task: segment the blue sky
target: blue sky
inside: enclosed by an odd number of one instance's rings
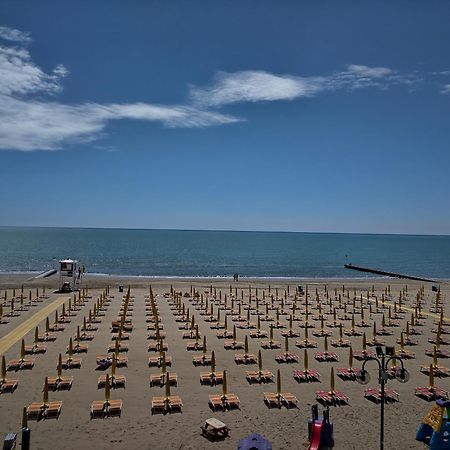
[[[0,5],[0,198],[1,206],[0,225],[13,225],[311,231],[450,234],[450,26],[450,2],[185,1],[2,1]]]

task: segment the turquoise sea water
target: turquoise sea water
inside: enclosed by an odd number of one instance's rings
[[[450,279],[450,236],[428,236],[258,232],[199,231],[154,230],[0,227],[0,272],[43,271],[52,267],[52,258],[75,258],[85,265],[88,272],[127,275],[203,277],[230,276],[236,272],[245,277],[365,277],[362,273],[348,270],[343,267],[346,260],[355,264],[419,276]]]

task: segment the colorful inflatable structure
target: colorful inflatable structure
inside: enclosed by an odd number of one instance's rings
[[[312,418],[308,422],[308,436],[310,444],[309,445],[308,450],[323,450],[330,449],[334,446],[333,425],[330,421],[329,416],[329,407],[323,409],[323,417],[319,418],[318,411],[318,405],[316,404],[312,406]]]
[[[450,400],[444,399],[438,399],[430,411],[424,419],[422,424],[420,425],[416,435],[416,440],[423,442],[429,445],[430,450],[446,450],[450,449]]]

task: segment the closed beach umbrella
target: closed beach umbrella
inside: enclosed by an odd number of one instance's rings
[[[216,363],[215,357],[215,353],[216,352],[212,351],[211,360],[211,373],[213,374],[215,373]]]
[[[37,345],[39,337],[39,333],[38,326],[36,326],[35,329],[34,339],[34,343]]]
[[[49,400],[48,391],[48,377],[45,377],[44,388],[43,397],[43,401],[44,405],[47,405]]]
[[[349,368],[352,369],[353,359],[353,352],[352,347],[350,347],[349,352]]]
[[[20,356],[22,361],[25,359],[25,343],[24,339],[22,339],[21,346]]]
[[[277,372],[277,395],[278,399],[280,398],[281,394],[281,380],[280,369],[278,369]]]
[[[1,376],[1,380],[4,382],[6,379],[6,364],[5,357],[6,356],[2,355]]]
[[[248,337],[246,334],[245,338],[244,347],[244,351],[245,355],[247,355],[249,351],[248,342]]]
[[[62,356],[60,352],[58,359],[57,371],[58,379],[60,379],[62,375]]]
[[[261,373],[263,365],[262,358],[262,354],[260,349],[258,352],[258,364],[259,370]]]
[[[308,353],[306,347],[304,350],[304,370],[307,371],[308,371]]]
[[[68,353],[68,354],[70,358],[73,354],[73,342],[71,337],[69,340]]]
[[[106,375],[105,390],[105,402],[108,403],[110,399],[110,380],[108,372]]]
[[[226,398],[227,394],[227,379],[226,370],[224,370],[223,373],[223,381],[222,385],[223,397]]]
[[[333,392],[335,391],[335,382],[334,367],[331,367],[330,385],[330,391]]]

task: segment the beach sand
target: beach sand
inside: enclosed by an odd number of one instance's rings
[[[308,336],[319,343],[318,348],[309,350],[309,367],[321,372],[321,383],[298,384],[291,375],[295,369],[303,369],[303,350],[295,347],[295,339],[290,339],[290,351],[301,356],[296,364],[277,364],[274,359],[275,354],[283,351],[284,343],[280,330],[274,330],[274,339],[281,342],[282,350],[262,350],[264,368],[276,373],[280,368],[282,381],[282,392],[292,392],[299,400],[298,409],[268,409],[263,400],[263,392],[276,390],[276,384],[249,385],[245,378],[246,370],[257,370],[257,366],[235,365],[234,356],[241,351],[225,350],[223,342],[186,297],[181,300],[195,317],[201,335],[207,337],[208,352],[215,350],[217,370],[227,369],[228,392],[237,394],[240,400],[240,410],[213,413],[208,405],[208,395],[223,392],[221,387],[200,386],[199,373],[209,369],[192,365],[192,357],[202,353],[186,351],[186,342],[163,293],[169,292],[171,284],[176,291],[189,292],[192,286],[202,294],[211,287],[228,295],[230,285],[247,296],[249,284],[261,299],[263,289],[267,300],[269,285],[273,294],[278,286],[281,298],[289,282],[291,297],[297,284],[308,285],[312,316],[318,313],[314,311],[316,286],[322,299],[325,283],[333,299],[335,287],[341,294],[343,284],[349,289],[351,299],[356,288],[358,298],[373,287],[380,300],[382,291],[389,285],[393,299],[397,300],[401,289],[408,284],[408,306],[413,305],[421,283],[384,279],[307,281],[264,280],[243,280],[235,283],[230,280],[168,280],[88,276],[85,280],[92,297],[57,337],[56,341],[46,343],[46,354],[33,356],[35,363],[33,370],[8,373],[8,377],[20,379],[16,392],[0,394],[0,431],[3,436],[9,431],[20,432],[23,407],[42,399],[42,388],[45,376],[55,376],[59,352],[64,354],[69,341],[106,285],[110,285],[111,302],[86,353],[81,355],[82,367],[63,373],[75,376],[72,389],[66,392],[49,392],[50,400],[62,400],[63,404],[59,420],[30,421],[32,449],[127,448],[177,449],[235,449],[239,440],[254,432],[259,433],[272,442],[274,449],[308,448],[307,425],[316,390],[329,390],[331,368],[348,367],[348,348],[329,348],[338,354],[339,362],[322,364],[314,359],[314,352],[323,350],[323,337]],[[415,386],[428,386],[428,377],[419,371],[421,365],[433,362],[424,352],[429,347],[435,318],[427,316],[420,336],[413,336],[420,345],[406,348],[416,353],[416,359],[406,360],[405,364],[411,375],[409,382],[402,384],[392,379],[386,387],[397,390],[401,398],[398,403],[386,405],[385,426],[385,447],[401,449],[425,448],[415,438],[416,429],[433,404],[420,399],[414,395]],[[129,340],[128,367],[117,370],[126,377],[126,389],[111,390],[111,399],[123,399],[122,417],[90,420],[90,407],[92,400],[104,400],[104,391],[97,388],[97,379],[103,372],[96,370],[96,356],[105,353],[111,342],[111,322],[117,318],[123,297],[117,289],[120,283],[130,285],[134,303],[132,319],[134,327]],[[345,382],[336,377],[336,389],[344,392],[350,397],[349,406],[329,408],[335,431],[335,449],[379,449],[380,407],[364,398],[364,389],[378,387],[376,362],[367,364],[372,379],[366,387],[354,382]],[[160,369],[148,367],[148,343],[144,296],[148,294],[151,283],[169,346],[168,354],[174,360],[169,371],[178,374],[178,386],[172,388],[172,394],[181,396],[184,405],[181,414],[151,415],[151,397],[164,395],[164,388],[149,386],[149,376]],[[53,279],[26,281],[25,275],[1,275],[0,280],[0,294],[3,299],[5,287],[10,297],[12,287],[25,286],[25,294],[46,284],[48,293],[54,285]],[[230,438],[213,443],[201,436],[200,427],[208,417],[216,417],[230,428]],[[51,293],[47,299],[0,326],[0,339],[52,302],[65,295]],[[423,311],[428,313],[436,295],[431,289],[431,284],[426,284]],[[392,336],[379,337],[393,345],[411,314],[407,312]],[[5,352],[6,361],[19,357],[21,343],[20,339]],[[362,337],[344,337],[351,340],[354,352],[362,349]],[[365,321],[375,320],[381,329],[381,314],[371,314],[365,309]],[[447,302],[450,294],[448,283],[441,283],[442,302]],[[249,339],[250,353],[258,354],[260,339]],[[450,391],[450,378],[435,379],[438,386]],[[25,337],[26,344],[33,343],[34,327]],[[238,340],[242,341],[249,330],[237,330]],[[450,367],[450,360],[439,359],[439,364]],[[269,322],[261,322],[261,329],[268,331]],[[338,329],[334,328],[331,340],[339,337]],[[39,322],[40,333],[44,331],[45,320]],[[372,328],[366,328],[367,338],[372,338]],[[231,331],[233,324],[229,316],[228,323]],[[310,320],[319,329],[320,322]],[[297,304],[305,304],[302,296]],[[354,368],[362,364],[354,360]],[[294,323],[294,330],[298,330],[298,323]],[[49,316],[53,323],[53,311]],[[351,324],[345,321],[345,329]]]

